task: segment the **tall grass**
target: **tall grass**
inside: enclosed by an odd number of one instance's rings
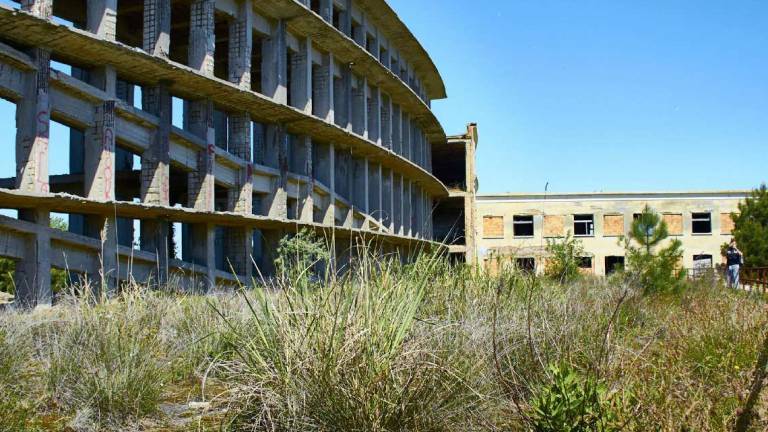
[[[396,256],[384,259],[358,254],[345,274],[311,274],[317,263],[296,259],[303,266],[264,286],[206,297],[167,292],[152,292],[134,285],[110,301],[98,302],[72,297],[48,311],[0,313],[0,430],[128,430],[140,422],[146,430],[372,431],[541,430],[574,418],[582,424],[601,424],[602,430],[716,431],[730,429],[749,387],[752,368],[768,322],[765,298],[727,290],[717,284],[694,284],[681,293],[645,295],[635,281],[588,279],[563,285],[509,271],[493,276],[469,267],[451,266],[441,258],[426,256],[404,266]],[[768,399],[759,400],[754,430],[766,430]],[[575,409],[562,401],[581,398]]]

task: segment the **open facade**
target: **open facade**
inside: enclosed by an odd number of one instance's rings
[[[0,98],[15,109],[15,118],[2,119],[16,128],[4,150],[15,153],[15,170],[0,180],[0,229],[3,239],[0,256],[14,260],[18,301],[27,304],[51,303],[50,269],[62,269],[113,288],[126,278],[163,283],[175,277],[183,286],[206,290],[218,284],[248,283],[254,275],[271,275],[278,242],[287,234],[307,228],[335,239],[334,265],[341,266],[353,256],[350,246],[356,238],[373,239],[383,252],[398,252],[403,258],[434,244],[432,211],[438,201],[450,197],[446,184],[433,173],[433,149],[447,145],[448,139],[430,108],[431,101],[446,97],[443,81],[429,56],[384,0],[26,0],[0,4]],[[49,149],[64,145],[69,160],[65,172],[50,173]],[[49,228],[52,213],[66,218],[67,231]],[[65,128],[68,139],[52,140],[51,128]]]

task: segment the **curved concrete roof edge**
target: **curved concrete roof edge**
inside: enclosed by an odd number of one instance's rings
[[[430,99],[445,99],[447,96],[445,84],[439,71],[432,58],[407,25],[402,20],[394,9],[390,6],[386,0],[360,0],[362,4],[367,5],[375,10],[384,11],[383,20],[388,18],[396,26],[388,30],[395,34],[400,33],[404,33],[401,42],[408,45],[398,47],[402,52],[402,48],[408,47],[410,52],[425,59],[427,63],[424,67],[419,68],[425,77],[424,84],[426,86]]]

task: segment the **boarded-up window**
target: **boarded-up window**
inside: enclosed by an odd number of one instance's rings
[[[674,236],[678,236],[683,235],[683,218],[682,214],[664,214],[663,219],[667,225],[669,234]]]
[[[548,215],[544,217],[544,224],[543,231],[545,237],[563,237],[565,233],[564,234],[564,229],[565,223],[564,216],[554,215]]]
[[[604,215],[603,234],[605,236],[620,236],[624,234],[624,215]]]
[[[483,216],[483,238],[504,238],[504,218],[501,216]]]
[[[722,213],[720,217],[721,234],[726,235],[731,235],[735,227],[733,219],[730,213]]]

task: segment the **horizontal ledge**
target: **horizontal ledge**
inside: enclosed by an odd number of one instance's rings
[[[341,237],[360,236],[377,238],[397,244],[443,248],[442,243],[429,240],[355,228],[325,225],[318,223],[229,212],[207,212],[181,207],[169,207],[122,201],[101,202],[67,194],[54,194],[30,193],[7,189],[0,189],[0,208],[21,209],[36,208],[56,212],[80,214],[93,214],[126,218],[151,220],[156,219],[195,224],[208,224],[224,226],[246,227],[260,229],[274,229],[295,230],[305,228],[321,233],[330,232]]]

